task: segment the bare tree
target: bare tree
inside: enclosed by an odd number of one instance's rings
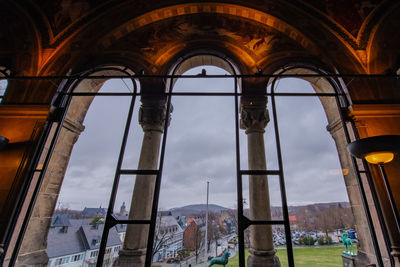
[[[208,233],[208,251],[210,248],[211,243],[215,242],[215,249],[216,255],[217,257],[217,252],[218,242],[222,236],[220,229],[220,227],[215,221],[210,223],[209,222]]]
[[[194,250],[196,259],[196,263],[198,262],[198,258],[201,252],[203,247],[204,247],[204,235],[200,228],[201,227],[196,227],[193,237],[194,239]]]
[[[158,220],[156,224],[156,228],[153,245],[152,258],[170,241],[173,237],[173,233],[169,231],[165,224],[162,221],[162,215],[163,214],[159,213],[157,218]]]
[[[216,213],[210,212],[209,213],[208,220],[209,218],[208,224],[207,249],[208,252],[212,243],[215,242],[215,243],[216,257],[217,255],[217,248],[218,242],[222,236],[225,231],[225,229],[221,226],[219,222],[219,217],[221,216],[217,216]]]
[[[313,214],[306,208],[308,207],[301,207],[296,213],[297,224],[300,229],[307,231],[311,231],[315,229],[315,218]]]
[[[339,205],[337,206],[332,206],[320,212],[316,215],[316,228],[321,229],[328,236],[328,232],[336,229],[349,228],[354,228],[354,218],[350,208],[344,208]]]
[[[332,213],[330,208],[328,208],[318,214],[316,222],[317,222],[317,228],[321,229],[325,234],[328,238],[328,232],[333,230],[335,227],[336,216]]]
[[[230,218],[232,221],[235,227],[235,233],[238,234],[238,212],[237,208],[235,208],[227,211],[230,216]],[[250,217],[250,212],[248,208],[244,208],[248,205],[246,199],[243,199],[243,215],[247,217]]]
[[[227,211],[229,215],[231,220],[235,227],[235,233],[238,234],[238,218],[237,209],[231,209]]]

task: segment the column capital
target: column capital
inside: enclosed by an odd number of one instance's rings
[[[240,128],[246,130],[246,135],[253,132],[257,132],[264,133],[265,129],[269,121],[269,113],[266,107],[267,102],[266,98],[262,96],[256,97],[247,97],[244,96],[241,98],[240,111],[241,116],[240,121]]]
[[[165,121],[167,116],[166,111],[167,107],[166,106],[166,98],[154,97],[146,96],[141,99],[142,104],[139,110],[139,122],[145,132],[148,131],[156,131],[163,132],[164,130]],[[172,114],[173,108],[171,104],[170,112]],[[168,126],[171,119],[169,115]]]

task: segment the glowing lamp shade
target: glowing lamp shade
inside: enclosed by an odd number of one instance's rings
[[[382,164],[387,163],[393,160],[395,153],[400,152],[400,135],[384,135],[382,136],[377,136],[360,139],[348,144],[347,148],[353,156],[359,158],[363,158],[372,164]]]
[[[372,164],[382,164],[391,162],[394,158],[394,153],[392,152],[375,152],[365,155],[365,157],[366,161]]]

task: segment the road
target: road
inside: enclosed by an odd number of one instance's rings
[[[205,258],[204,254],[204,250],[198,257],[198,261],[203,263],[200,263],[196,264],[196,257],[194,256],[191,257],[186,260],[182,261],[181,263],[169,264],[164,263],[160,264],[156,264],[165,267],[187,267],[190,263],[192,267],[201,267],[208,266],[208,261],[204,262]],[[217,248],[217,254],[219,255],[223,253],[228,247],[228,241],[233,237],[230,235],[223,237],[219,240],[220,244]],[[208,256],[215,257],[215,242],[210,245],[210,249],[208,253],[207,252],[207,258],[209,257]],[[236,254],[236,250],[230,250],[231,254],[230,258],[231,257],[232,257]]]

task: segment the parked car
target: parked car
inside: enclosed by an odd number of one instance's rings
[[[352,230],[350,231],[348,231],[349,238],[352,239],[356,239],[356,231]]]

